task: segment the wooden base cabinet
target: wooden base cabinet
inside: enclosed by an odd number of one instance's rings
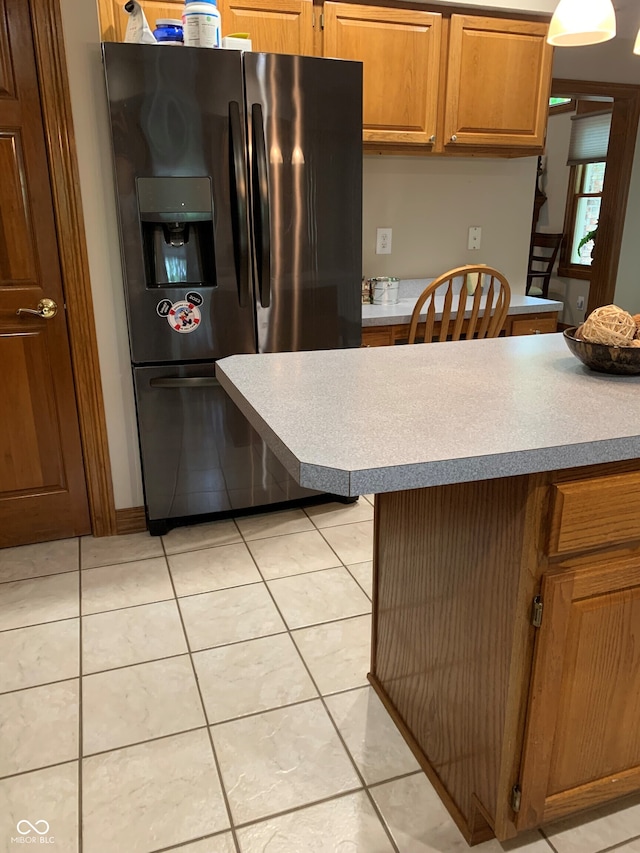
[[[537,640],[521,777],[522,802],[517,821],[517,829],[526,829],[593,805],[640,789],[640,555],[595,560],[573,570],[561,570],[545,574],[541,589],[544,617]]]
[[[606,495],[621,490],[637,506],[640,461],[381,494],[375,500],[374,573],[371,681],[468,842],[473,845],[494,835],[503,841],[524,831],[640,790],[640,537],[637,520],[618,521],[618,507],[607,502]]]
[[[506,319],[503,332],[505,336],[516,336],[551,333],[557,331],[557,313],[547,313],[536,314],[508,315]],[[391,324],[393,325],[370,326],[362,327],[362,346],[389,346],[408,342],[409,324]],[[424,324],[418,324],[418,339],[424,335]],[[434,335],[438,334],[440,325],[437,321],[434,327]]]

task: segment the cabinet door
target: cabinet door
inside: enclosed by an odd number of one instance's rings
[[[544,145],[551,77],[552,49],[546,42],[547,24],[459,15],[453,15],[451,21],[445,120],[445,144],[450,148],[454,146],[500,146],[540,148]]]
[[[441,39],[441,15],[408,9],[396,9],[373,6],[326,2],[324,6],[324,56],[363,61],[363,121],[365,142],[411,143],[435,143]]]
[[[522,793],[521,809],[517,817],[517,829],[525,829],[640,789],[640,555],[615,558],[605,556],[587,568],[552,573],[544,577],[542,592],[543,608],[542,624],[537,637],[520,786]]]
[[[123,42],[129,16],[123,9],[124,4],[123,0],[98,0],[101,31],[101,40]],[[161,2],[157,0],[140,0],[140,4],[144,11],[150,27],[154,31],[156,19],[163,18],[181,19],[184,6],[184,0],[165,0]]]
[[[250,34],[253,51],[302,55],[313,55],[313,0],[219,0],[218,7],[221,15],[223,36],[241,32]]]

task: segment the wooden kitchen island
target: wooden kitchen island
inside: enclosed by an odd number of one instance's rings
[[[373,632],[370,680],[470,844],[495,836],[502,840],[558,818],[640,790],[640,377],[614,377],[588,372],[569,352],[560,334],[404,347],[230,357],[218,363],[220,383],[302,485],[344,495],[375,492]]]

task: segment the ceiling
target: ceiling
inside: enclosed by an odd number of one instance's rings
[[[613,0],[613,4],[616,11],[617,29],[617,35],[625,38],[634,39],[640,27],[640,2],[637,0]]]

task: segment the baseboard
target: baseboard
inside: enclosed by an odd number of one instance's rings
[[[116,509],[116,527],[118,535],[142,532],[147,529],[145,510],[143,506],[138,507],[132,507],[121,509]]]

